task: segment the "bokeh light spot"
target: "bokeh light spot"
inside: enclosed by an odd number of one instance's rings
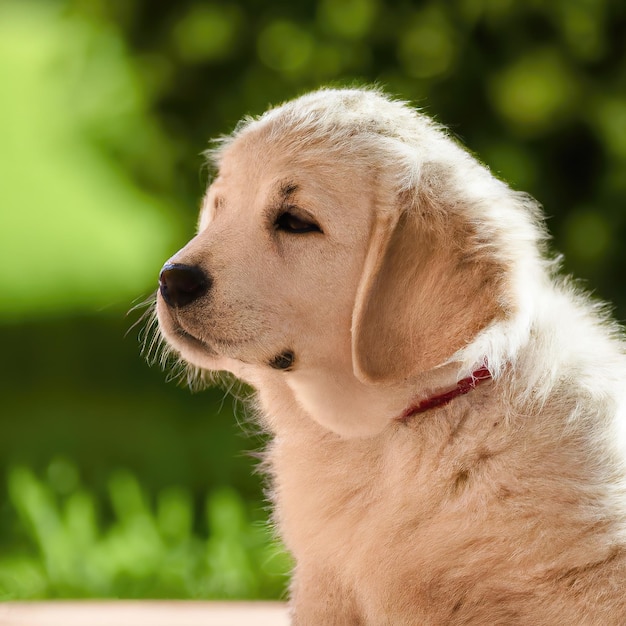
[[[318,20],[323,28],[328,32],[349,40],[361,39],[369,33],[375,18],[378,8],[376,0],[322,0],[318,6]]]
[[[576,84],[564,61],[551,50],[540,50],[525,56],[494,77],[489,86],[489,95],[497,112],[516,130],[531,134],[543,131],[548,126],[556,122],[570,111],[575,100]]]
[[[314,48],[314,42],[311,34],[292,21],[284,20],[278,20],[271,23],[261,31],[258,40],[258,49],[259,57],[266,66],[274,70],[287,74],[299,71],[310,61]]]
[[[238,33],[242,19],[240,11],[236,5],[197,4],[192,6],[174,28],[173,37],[176,46],[183,60],[190,62],[216,60],[227,57],[236,47]]]
[[[398,57],[406,73],[413,77],[422,79],[434,77],[445,73],[450,69],[454,61],[456,54],[454,31],[451,27],[446,16],[439,7],[432,7],[418,13],[409,26],[401,35],[398,45]]]

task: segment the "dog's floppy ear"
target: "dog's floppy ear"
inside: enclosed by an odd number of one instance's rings
[[[442,364],[467,344],[490,322],[504,315],[501,295],[504,271],[502,267],[481,248],[467,220],[460,211],[447,212],[438,207],[431,212],[427,205],[406,201],[396,212],[379,215],[374,225],[362,276],[357,293],[352,323],[352,352],[355,375],[364,382],[401,382]]]

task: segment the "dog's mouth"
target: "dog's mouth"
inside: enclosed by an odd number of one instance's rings
[[[202,350],[208,357],[216,357],[220,355],[219,348],[196,336],[190,333],[181,327],[179,325],[174,331],[177,338],[181,340],[188,346],[198,350]],[[286,372],[293,370],[296,359],[294,352],[289,349],[285,349],[266,361],[268,366],[273,369]],[[240,357],[237,359],[244,363],[252,363]],[[228,346],[222,346],[227,353],[228,351]]]
[[[217,352],[213,346],[212,346],[204,340],[199,338],[185,330],[185,329],[178,325],[173,330],[176,337],[192,347],[206,351],[211,356],[217,356]]]
[[[200,352],[205,354],[210,357],[214,357],[218,356],[218,352],[215,346],[209,343],[205,338],[191,332],[183,326],[176,312],[167,307],[161,307],[157,306],[157,315],[161,332],[166,341],[176,350],[182,353],[184,359],[185,349],[190,349],[195,353]]]
[[[259,365],[264,364],[275,370],[287,372],[293,370],[296,362],[296,357],[293,349],[287,348],[268,353],[267,349],[261,349],[258,343],[258,338],[252,335],[240,337],[235,341],[214,336],[207,337],[205,333],[201,334],[188,330],[187,325],[183,325],[176,312],[169,309],[158,311],[159,323],[164,338],[174,349],[180,353],[183,359],[188,359],[199,364],[206,358],[213,359],[224,357],[236,360],[244,364],[253,365]]]

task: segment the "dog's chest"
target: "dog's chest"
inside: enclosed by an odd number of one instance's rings
[[[376,468],[378,461],[374,452],[366,450],[367,446],[343,446],[334,442],[324,446],[300,446],[298,442],[289,441],[273,447],[270,459],[274,474],[275,503],[282,537],[297,559],[310,558],[317,560],[347,560],[355,557],[354,543],[364,542],[362,527],[370,517],[375,519],[382,479],[380,470]]]
[[[437,485],[438,478],[429,463],[418,463],[416,453],[405,464],[402,459],[403,450],[390,451],[384,446],[366,440],[346,442],[334,440],[320,442],[316,445],[290,440],[275,444],[270,453],[270,462],[273,468],[276,510],[282,537],[296,558],[319,562],[342,563],[345,570],[354,569],[354,573],[371,567],[371,547],[386,543],[388,554],[397,548],[402,552],[410,540],[414,550],[418,524],[427,526],[438,524],[432,513],[439,508]],[[402,535],[407,527],[412,527],[411,538]]]

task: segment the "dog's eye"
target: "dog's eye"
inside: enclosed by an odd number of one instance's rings
[[[302,234],[312,232],[322,232],[322,231],[318,224],[313,221],[309,218],[305,218],[297,215],[289,211],[283,211],[277,218],[275,222],[275,229],[294,234]]]

